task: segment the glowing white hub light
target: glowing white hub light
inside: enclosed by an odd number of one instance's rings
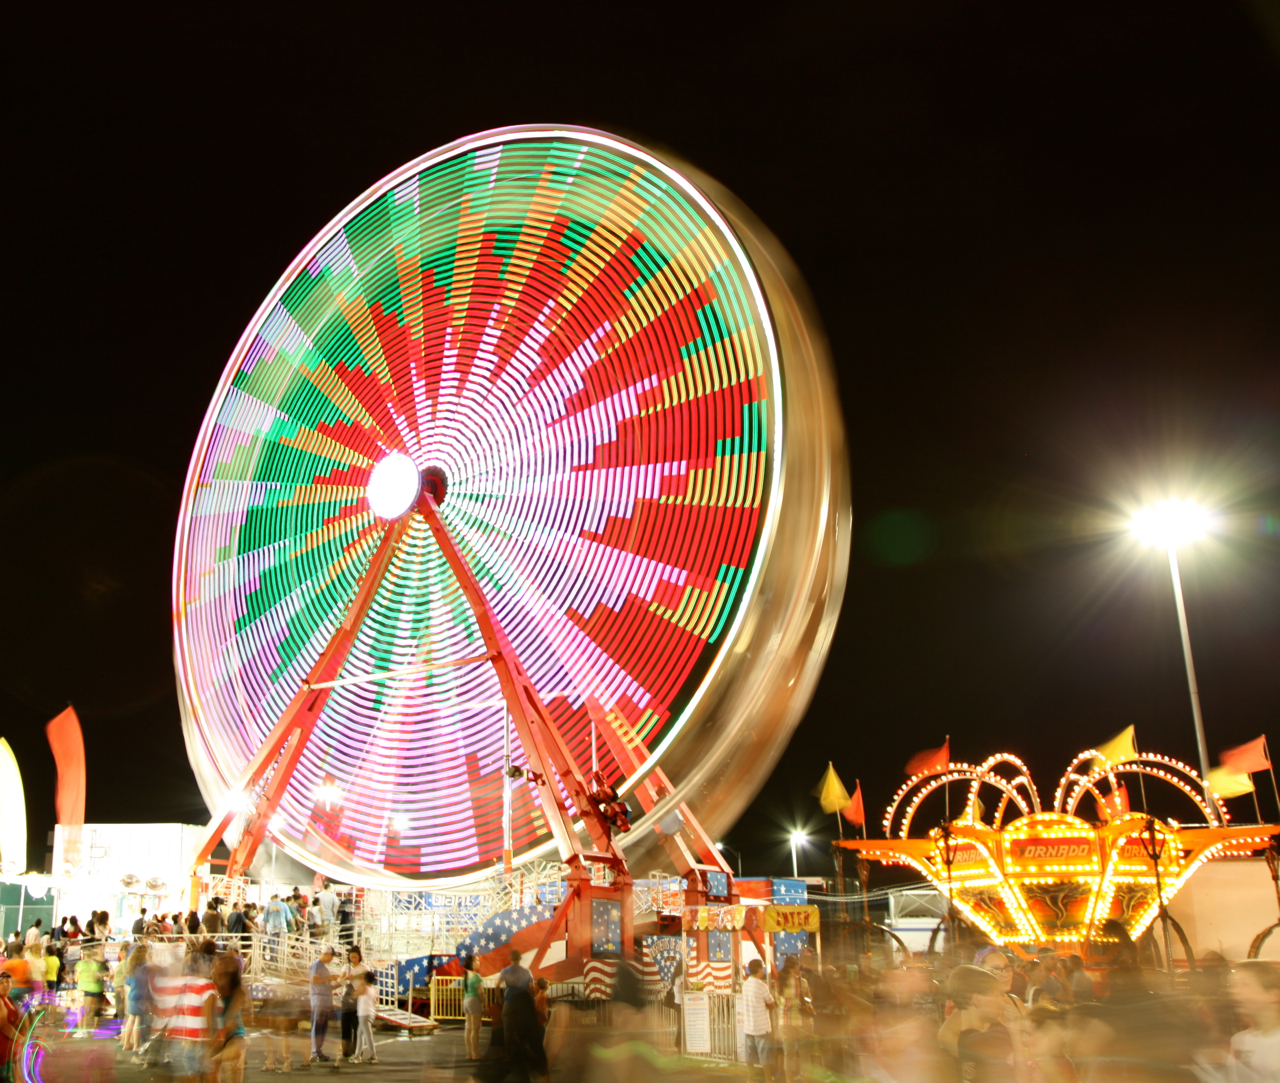
[[[1171,548],[1199,539],[1207,533],[1211,525],[1211,519],[1208,512],[1191,501],[1169,499],[1138,511],[1130,522],[1130,530],[1143,544]]]
[[[409,817],[402,815],[396,815],[391,818],[392,827],[399,833],[403,833],[409,826]]]
[[[419,495],[421,481],[418,468],[411,458],[401,452],[394,452],[375,465],[370,477],[366,492],[369,505],[376,515],[385,519],[396,519],[409,510]]]

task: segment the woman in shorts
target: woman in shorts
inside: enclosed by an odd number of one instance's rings
[[[481,1061],[480,1042],[483,1014],[483,1003],[482,999],[483,979],[475,968],[475,960],[473,955],[468,955],[464,961],[463,1000],[462,1006],[465,1024],[464,1034],[467,1061]]]

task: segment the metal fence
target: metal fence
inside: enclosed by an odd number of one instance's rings
[[[736,1009],[733,995],[710,993],[708,997],[710,1042],[710,1052],[689,1052],[688,1056],[700,1059],[728,1062],[737,1060]],[[656,1047],[676,1051],[680,1043],[682,1027],[681,1009],[664,1005],[666,985],[648,984],[644,989],[652,1039]],[[585,999],[582,984],[574,982],[552,983],[548,989],[548,999],[552,1004],[568,1002],[578,1013],[588,1012],[587,1024],[606,1028],[611,1025],[612,1002],[604,999]],[[438,1022],[463,1021],[463,977],[435,975],[430,982],[430,1017]],[[485,1020],[494,1005],[501,1003],[504,991],[492,978],[482,984],[481,993]]]

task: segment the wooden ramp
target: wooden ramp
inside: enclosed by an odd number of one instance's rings
[[[378,1022],[407,1030],[411,1033],[428,1033],[439,1027],[438,1023],[434,1020],[415,1015],[398,1008],[378,1006],[376,1018]]]

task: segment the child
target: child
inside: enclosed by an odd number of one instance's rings
[[[376,1015],[377,993],[377,977],[372,971],[366,971],[363,976],[363,986],[356,990],[357,1026],[357,1041],[352,1063],[361,1063],[378,1064],[373,1040],[373,1021]]]

